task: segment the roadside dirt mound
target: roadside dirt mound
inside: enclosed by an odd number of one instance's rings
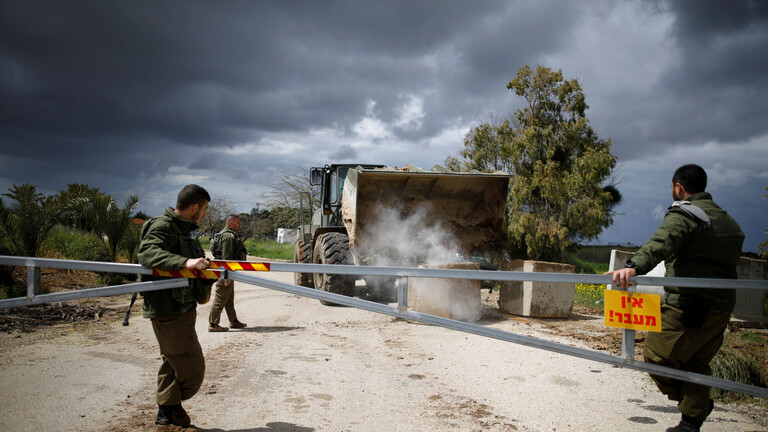
[[[18,330],[24,332],[28,332],[33,331],[36,327],[60,324],[66,322],[100,321],[103,315],[107,312],[117,314],[117,311],[112,311],[99,305],[88,305],[57,303],[48,304],[15,308],[0,310],[0,331],[6,332],[13,330]]]

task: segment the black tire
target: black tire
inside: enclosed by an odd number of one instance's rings
[[[311,264],[311,255],[310,246],[300,239],[298,239],[295,246],[294,250],[293,263]],[[294,284],[306,287],[313,288],[313,279],[311,273],[302,273],[296,272],[294,275]]]
[[[323,264],[327,265],[340,264],[352,265],[353,261],[349,246],[349,240],[347,234],[336,232],[331,232],[320,235],[317,239],[314,250],[313,261],[316,264]],[[315,289],[344,295],[351,296],[353,291],[355,278],[350,275],[331,274],[321,273],[314,273],[313,276]],[[323,305],[332,305],[333,303],[320,300]]]

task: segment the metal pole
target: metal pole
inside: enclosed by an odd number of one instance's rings
[[[40,290],[40,268],[33,265],[27,267],[27,297],[32,298],[39,294]]]
[[[408,298],[408,280],[405,276],[397,279],[398,306],[398,309],[402,311],[407,310]]]
[[[591,350],[580,348],[473,324],[413,311],[401,310],[397,307],[376,303],[360,299],[285,283],[257,276],[240,271],[229,273],[229,279],[280,291],[374,312],[473,334],[576,357],[672,378],[694,383],[733,391],[768,399],[768,389],[661,366],[649,363],[641,362]]]
[[[626,360],[634,360],[635,350],[635,336],[636,331],[633,329],[622,329],[622,357]],[[632,293],[636,292],[636,286],[633,284],[628,287],[626,291]]]
[[[116,286],[111,286],[60,292],[55,293],[0,300],[0,309],[14,307],[34,305],[55,302],[97,297],[101,297],[128,294],[136,292],[146,292],[185,286],[189,284],[189,279],[177,278],[179,279],[168,279],[156,281],[135,283]]]

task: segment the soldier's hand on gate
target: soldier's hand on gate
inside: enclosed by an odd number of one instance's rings
[[[210,264],[208,260],[204,258],[199,258],[191,259],[191,258],[186,260],[184,264],[184,268],[188,269],[192,269],[203,270],[208,268]]]
[[[612,283],[617,286],[625,288],[629,287],[631,283],[631,277],[638,275],[634,268],[623,268],[618,270],[603,273],[607,275],[612,275]]]

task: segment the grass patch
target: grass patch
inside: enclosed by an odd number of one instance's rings
[[[246,248],[249,255],[263,258],[289,260],[293,258],[294,244],[290,243],[279,243],[273,240],[263,241],[255,241],[252,239],[248,239],[245,243]]]
[[[763,387],[768,387],[768,335],[747,329],[732,328],[725,332],[723,345],[711,362],[712,376],[751,385]],[[755,400],[748,396],[738,393],[712,388],[712,397],[728,402],[738,401],[748,399]]]
[[[259,241],[249,238],[244,241],[248,255],[262,258],[271,259],[291,260],[293,257],[294,247],[294,243],[279,243],[273,240],[259,240]],[[206,237],[199,237],[199,241],[204,250],[210,250],[210,238]]]
[[[210,238],[208,237],[201,237],[199,238],[198,238],[200,245],[201,243],[202,248],[206,250],[210,250]]]
[[[569,259],[568,263],[575,266],[577,273],[598,274],[603,274],[609,270],[609,264],[606,262],[594,262],[586,261],[581,259],[576,256],[574,256]]]

